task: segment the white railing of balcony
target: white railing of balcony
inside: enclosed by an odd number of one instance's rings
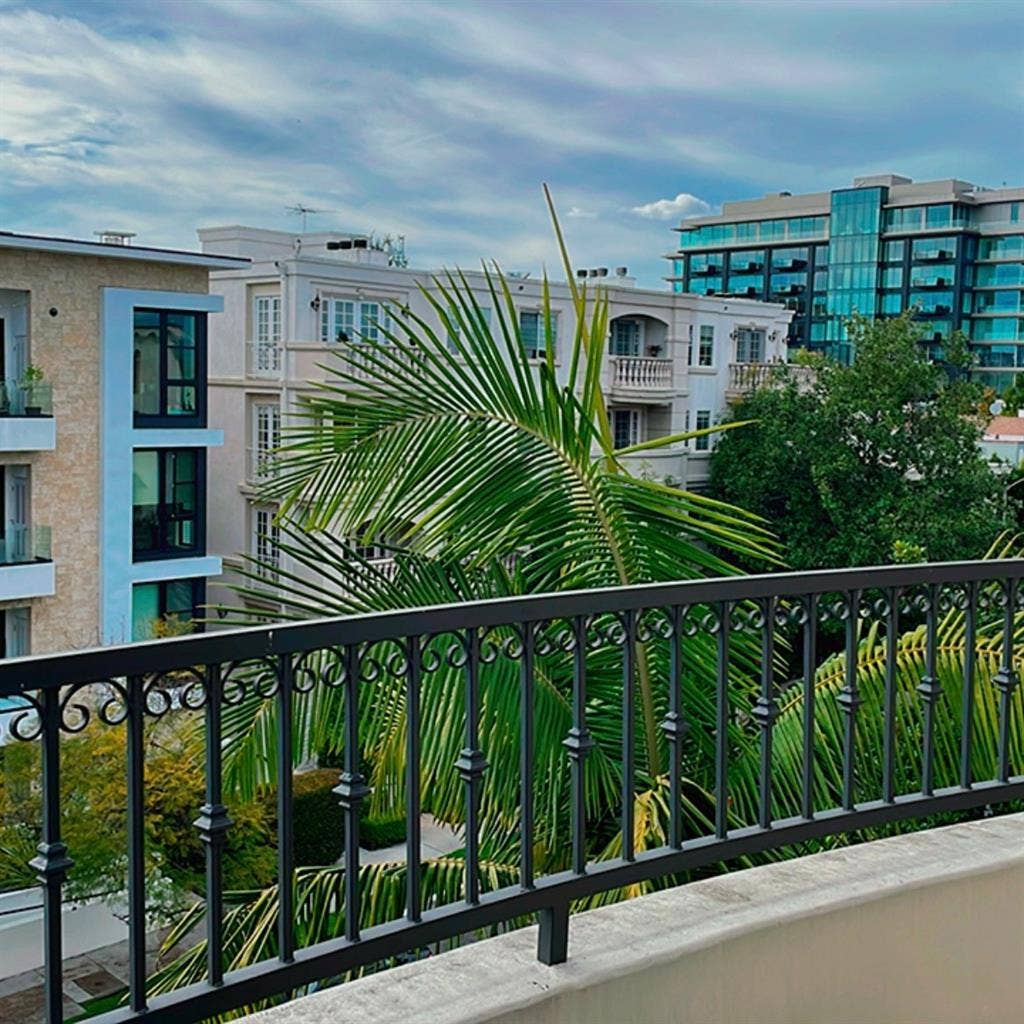
[[[729,375],[728,390],[736,392],[748,392],[772,383],[787,370],[802,388],[814,380],[814,367],[800,366],[778,362],[751,362],[749,363],[732,363],[729,367]]]
[[[619,356],[613,356],[611,360],[613,369],[612,386],[620,389],[640,391],[662,391],[671,390],[673,383],[672,360],[667,358]]]
[[[246,451],[246,480],[252,482],[261,482],[276,476],[278,472],[278,465],[274,453],[265,450],[248,447]]]
[[[276,342],[247,342],[247,373],[251,376],[267,378],[280,378],[283,362],[281,345]]]
[[[356,377],[363,379],[375,378],[386,372],[392,366],[396,369],[407,368],[413,365],[416,357],[390,343],[367,341],[347,344],[343,350],[347,371]]]

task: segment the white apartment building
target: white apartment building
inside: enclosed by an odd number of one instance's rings
[[[339,355],[357,368],[361,345],[383,343],[375,325],[405,308],[440,327],[438,317],[419,289],[433,290],[433,272],[393,266],[386,250],[366,237],[327,232],[299,234],[237,226],[200,229],[202,250],[251,259],[246,267],[214,272],[215,288],[224,300],[224,313],[210,323],[209,402],[211,420],[224,427],[225,445],[209,452],[209,544],[224,557],[226,583],[244,554],[273,559],[273,509],[259,502],[261,477],[291,413],[316,381],[327,377],[322,365]],[[785,361],[790,310],[758,301],[639,289],[621,267],[610,275],[603,269],[577,272],[608,289],[610,330],[602,375],[617,448],[710,425],[728,418],[728,402],[756,384],[768,364]],[[710,437],[629,456],[633,469],[698,490],[706,480]],[[542,282],[537,278],[519,275],[510,280],[525,344],[543,354]],[[557,344],[564,352],[574,334],[575,314],[567,284],[550,286]],[[494,303],[481,272],[466,274],[480,306],[486,311]],[[213,586],[210,600],[226,600],[229,594]]]

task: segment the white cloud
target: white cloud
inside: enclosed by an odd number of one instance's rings
[[[593,219],[598,215],[593,211],[589,210],[573,205],[568,210],[566,215],[571,218],[586,219]]]
[[[632,212],[643,218],[662,220],[672,220],[704,215],[710,212],[711,208],[708,203],[688,193],[680,193],[673,199],[662,199],[638,206],[632,207]]]

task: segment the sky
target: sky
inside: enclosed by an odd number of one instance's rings
[[[849,185],[854,175],[894,171],[920,180],[955,177],[994,187],[1024,183],[1024,1],[675,3],[442,1],[438,0],[153,0],[28,3],[0,0],[0,229],[89,238],[100,229],[134,230],[138,244],[196,248],[196,227],[237,223],[294,231],[302,225],[288,207],[299,204],[325,211],[308,217],[308,229],[403,234],[412,267],[475,266],[496,259],[504,269],[561,272],[540,184],[550,183],[576,266],[628,266],[644,286],[659,287],[681,218],[719,210],[722,202],[777,191],[814,191]]]

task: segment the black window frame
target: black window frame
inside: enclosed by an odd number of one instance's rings
[[[151,427],[194,427],[205,428],[207,424],[207,338],[208,314],[204,311],[168,308],[134,307],[132,315],[132,334],[133,338],[131,375],[133,408],[133,424],[136,428]],[[159,318],[159,413],[142,413],[135,411],[135,349],[134,344],[135,316],[140,313],[157,314]],[[195,367],[195,379],[180,378],[168,379],[168,359],[167,322],[168,316],[189,316],[194,318],[196,324]],[[167,412],[167,398],[169,387],[195,386],[196,408],[193,414],[175,414]]]
[[[149,586],[156,586],[158,591],[158,606],[157,621],[166,617],[168,613],[167,601],[168,587],[174,584],[190,583],[192,588],[192,607],[189,620],[193,625],[193,632],[205,632],[205,623],[199,614],[206,601],[206,577],[178,577],[164,580],[140,581],[132,585],[132,600],[134,605],[134,591],[136,587]]]
[[[202,556],[206,555],[206,449],[186,446],[178,447],[147,447],[133,448],[133,464],[136,453],[155,452],[158,457],[157,463],[158,471],[157,490],[160,500],[157,505],[157,547],[140,551],[137,542],[135,522],[135,502],[132,503],[133,522],[132,529],[132,562],[145,562]],[[191,451],[195,456],[195,508],[193,516],[181,517],[170,514],[164,498],[166,492],[168,455]],[[168,547],[167,540],[171,524],[181,521],[186,518],[193,518],[195,543],[192,548]]]

